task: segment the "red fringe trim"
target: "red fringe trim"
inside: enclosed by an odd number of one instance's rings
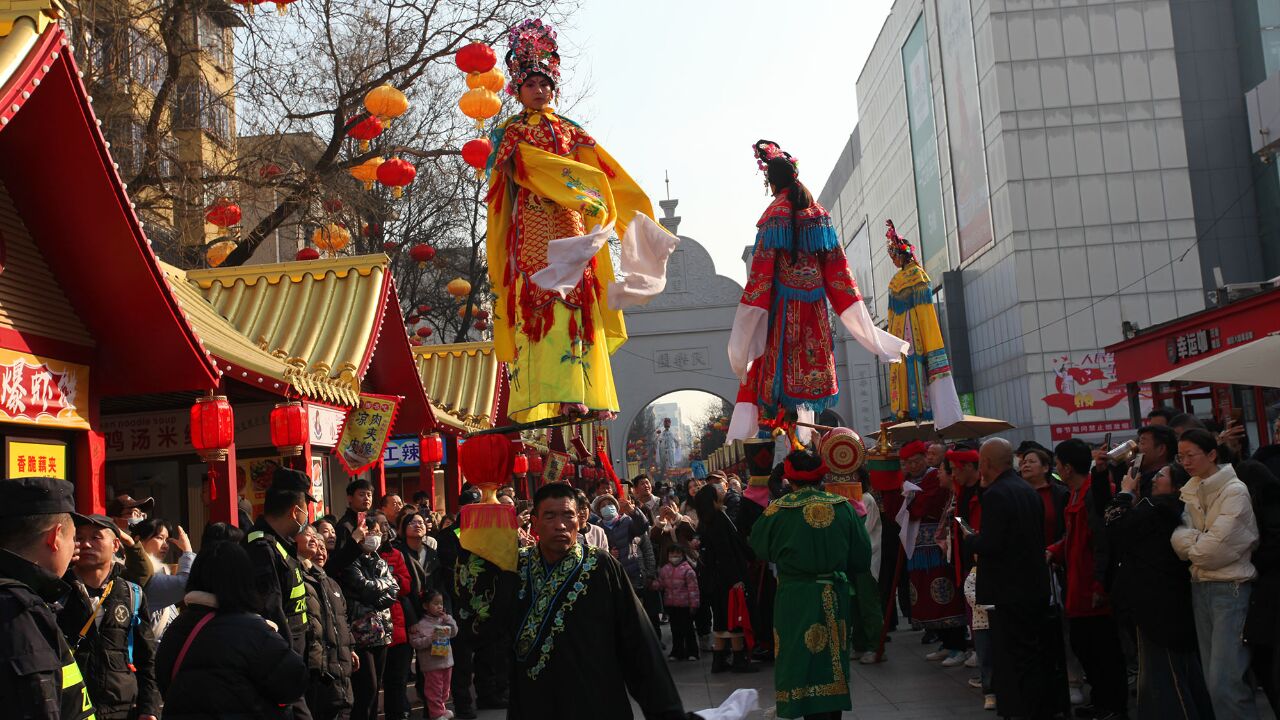
[[[516,514],[513,506],[498,504],[473,504],[464,506],[461,510],[460,529],[465,530],[478,530],[489,529],[514,530],[518,527]]]
[[[521,179],[527,180],[529,176],[524,162],[521,155],[517,152],[515,155],[515,165],[517,176]]]
[[[597,153],[597,162],[601,170],[605,173],[607,177],[612,178],[616,177],[616,173],[607,162],[606,163]]]

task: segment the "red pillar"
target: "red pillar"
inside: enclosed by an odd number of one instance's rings
[[[371,470],[373,483],[377,492],[378,502],[381,502],[381,498],[385,497],[387,492],[386,485],[386,474],[383,460],[380,458]]]
[[[223,522],[238,526],[238,483],[236,461],[236,450],[234,443],[227,449],[226,459],[207,463],[211,474],[216,475],[211,493],[209,513],[209,522]]]
[[[73,451],[76,471],[74,477],[68,478],[75,484],[76,509],[81,513],[96,514],[105,514],[106,489],[105,484],[105,442],[103,434],[96,430],[88,430],[76,434]]]

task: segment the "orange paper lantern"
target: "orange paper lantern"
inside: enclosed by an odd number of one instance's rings
[[[317,228],[312,234],[311,239],[316,248],[332,255],[346,248],[350,242],[350,233],[340,225],[331,223]]]
[[[364,98],[364,105],[370,114],[377,117],[384,126],[389,126],[391,121],[406,112],[408,108],[408,101],[405,95],[389,83],[385,83],[369,91]]]
[[[371,190],[374,182],[378,180],[378,169],[386,160],[378,155],[367,160],[362,164],[354,166],[349,169],[349,173],[356,179],[363,183],[365,190]]]

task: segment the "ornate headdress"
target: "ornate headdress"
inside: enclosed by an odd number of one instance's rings
[[[886,229],[887,248],[891,255],[903,255],[915,260],[914,248],[909,241],[899,235],[896,231],[893,221],[890,219],[885,221]]]
[[[560,59],[555,30],[548,24],[539,19],[530,19],[523,21],[511,28],[508,37],[508,51],[505,58],[509,80],[507,90],[510,95],[517,95],[520,86],[530,75],[537,74],[546,76],[557,87],[560,81]]]
[[[762,172],[767,172],[768,162],[778,158],[784,159],[791,165],[793,177],[798,177],[798,160],[783,150],[774,142],[766,140],[758,140],[753,146],[753,152],[757,160],[758,169]]]

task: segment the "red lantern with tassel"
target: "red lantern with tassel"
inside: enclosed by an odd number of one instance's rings
[[[463,145],[461,152],[463,160],[470,166],[478,170],[483,170],[487,165],[488,159],[492,151],[492,145],[489,139],[485,138],[478,138],[469,141]]]
[[[438,434],[431,434],[421,438],[420,447],[420,462],[426,465],[434,467],[443,462],[444,456],[444,447],[443,438]]]
[[[320,255],[319,251],[311,247],[302,247],[296,254],[295,259],[299,261],[310,261],[319,259]]]
[[[275,405],[269,415],[270,432],[272,444],[285,456],[295,456],[301,454],[307,439],[308,427],[307,410],[300,401],[289,401]]]
[[[400,198],[403,193],[403,188],[413,182],[416,176],[416,168],[406,160],[399,158],[390,158],[377,167],[377,181],[392,189],[392,193],[395,198]]]
[[[360,152],[368,152],[370,145],[370,141],[376,138],[383,132],[384,128],[382,121],[376,115],[371,115],[352,126],[347,132],[347,136],[352,138],[358,141]]]
[[[459,465],[466,480],[479,487],[482,493],[481,503],[463,506],[460,515],[460,543],[463,548],[493,563],[503,570],[514,571],[516,565],[517,531],[518,525],[514,506],[497,503],[496,491],[511,475],[514,451],[510,440],[500,435],[483,435],[466,440],[459,449]]]
[[[493,48],[485,43],[473,42],[458,50],[455,56],[455,63],[459,69],[465,73],[484,73],[492,69],[497,64],[497,55]]]
[[[410,257],[422,267],[436,256],[436,249],[430,245],[421,243],[413,245],[410,249]]]
[[[434,333],[430,327],[421,327],[416,330],[416,335],[421,338],[425,338],[429,337]]]
[[[207,222],[221,228],[228,228],[239,224],[242,215],[240,207],[228,198],[222,197],[207,208],[205,218]]]
[[[225,396],[211,394],[197,399],[190,412],[191,444],[201,458],[207,462],[225,461],[229,449],[234,441],[234,417],[232,407]]]

